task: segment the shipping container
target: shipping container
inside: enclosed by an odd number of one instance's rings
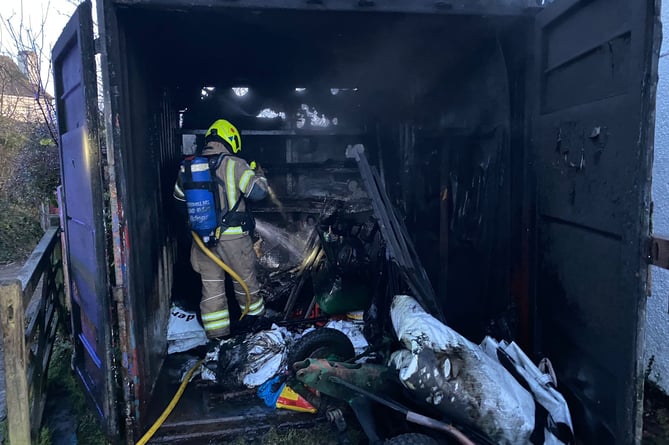
[[[155,421],[154,406],[163,406],[173,391],[160,377],[166,357],[166,329],[173,293],[183,291],[190,270],[184,223],[175,217],[172,189],[180,159],[215,118],[228,118],[242,131],[245,158],[263,164],[288,214],[300,219],[319,212],[325,198],[353,193],[358,168],[344,155],[347,145],[363,143],[411,237],[449,325],[476,342],[491,325],[506,329],[533,358],[549,357],[557,370],[561,391],[567,396],[581,443],[629,444],[641,441],[644,369],[642,341],[648,283],[651,198],[650,192],[657,65],[660,41],[659,0],[476,0],[98,0],[95,33],[90,2],[80,5],[53,49],[53,61],[75,349],[73,367],[86,389],[109,436],[131,444]],[[308,416],[279,413],[257,406],[215,404],[200,397],[184,398],[154,440],[175,443],[236,434],[267,424],[304,424]],[[270,202],[256,209],[258,214],[276,212]]]

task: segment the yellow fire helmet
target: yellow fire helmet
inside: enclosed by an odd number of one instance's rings
[[[233,153],[238,153],[241,149],[241,140],[240,133],[233,124],[228,121],[223,119],[217,120],[210,126],[205,135],[205,142],[215,141],[227,143],[232,149]]]

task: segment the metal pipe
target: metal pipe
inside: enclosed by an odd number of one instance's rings
[[[337,383],[394,410],[404,414],[407,421],[444,432],[449,435],[463,445],[476,445],[456,428],[451,425],[409,410],[395,401],[383,398],[336,376],[330,376],[330,381]]]
[[[406,420],[410,422],[428,427],[434,429],[442,431],[446,433],[458,441],[461,445],[476,445],[460,431],[451,425],[428,417],[412,411],[408,411],[406,414]]]

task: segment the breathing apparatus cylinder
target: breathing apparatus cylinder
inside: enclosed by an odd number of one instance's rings
[[[210,161],[204,157],[196,157],[192,159],[184,161],[184,182],[183,186],[188,214],[189,221],[191,229],[194,231],[207,243],[210,238],[215,238],[216,230],[219,225],[217,202],[218,197],[217,193],[216,184],[212,179],[212,173],[210,167]]]

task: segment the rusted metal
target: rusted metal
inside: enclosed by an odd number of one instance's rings
[[[669,239],[658,235],[653,235],[650,239],[650,248],[649,250],[650,262],[652,265],[660,267],[664,269],[669,269]]]

